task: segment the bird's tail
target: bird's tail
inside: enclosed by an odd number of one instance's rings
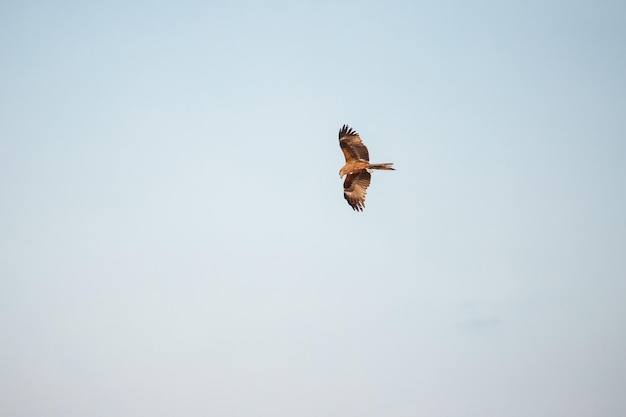
[[[393,163],[384,163],[382,164],[370,164],[368,167],[368,169],[387,170],[396,170],[392,167],[393,165]]]

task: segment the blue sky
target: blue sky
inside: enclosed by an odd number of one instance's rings
[[[622,389],[626,383],[626,62],[626,6],[618,1],[430,2],[375,1],[257,2],[111,2],[96,4],[88,2],[3,2],[0,6],[0,361],[1,412],[8,416],[266,415],[281,416],[623,416],[626,405]],[[363,214],[353,212],[343,198],[338,171],[344,161],[336,137],[344,122],[356,128],[369,148],[372,162],[394,162],[398,171],[374,173]]]

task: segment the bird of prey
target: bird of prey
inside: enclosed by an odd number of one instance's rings
[[[371,170],[395,170],[392,163],[374,164],[369,164],[369,153],[367,148],[363,143],[358,133],[347,125],[343,125],[339,132],[339,141],[341,149],[345,157],[346,163],[339,171],[340,178],[346,176],[343,186],[344,188],[344,197],[352,208],[356,211],[363,211],[366,192],[371,180]]]

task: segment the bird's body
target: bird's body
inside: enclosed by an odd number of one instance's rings
[[[366,194],[371,178],[371,170],[394,170],[392,163],[376,164],[370,164],[369,159],[369,153],[367,148],[363,143],[358,133],[345,124],[339,132],[339,138],[340,146],[346,160],[346,164],[340,169],[339,173],[340,177],[346,176],[344,183],[344,197],[355,212],[364,210],[364,202]]]

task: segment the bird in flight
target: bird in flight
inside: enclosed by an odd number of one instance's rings
[[[356,211],[363,211],[366,192],[371,180],[371,170],[375,169],[380,170],[395,170],[392,163],[374,164],[369,164],[369,153],[367,148],[363,143],[358,133],[347,125],[343,125],[339,132],[339,143],[346,160],[346,164],[340,169],[339,174],[341,178],[345,175],[346,177],[343,185],[344,189],[344,197],[352,208]]]

